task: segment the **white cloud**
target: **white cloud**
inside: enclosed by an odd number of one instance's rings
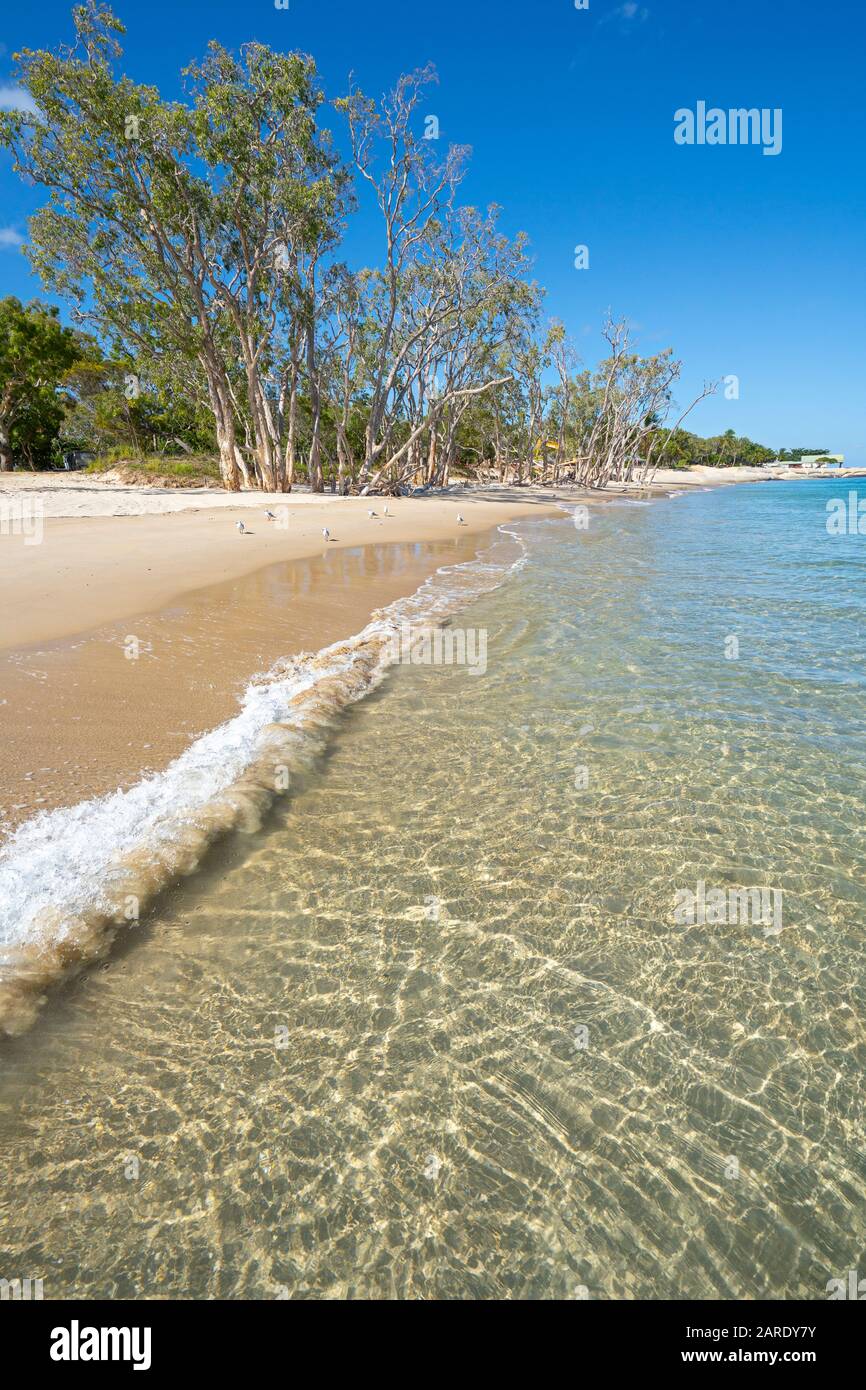
[[[24,238],[12,228],[7,228],[0,227],[0,248],[21,246],[24,242]]]
[[[15,110],[22,112],[36,114],[37,110],[36,104],[31,97],[23,88],[10,86],[0,86],[0,109]]]

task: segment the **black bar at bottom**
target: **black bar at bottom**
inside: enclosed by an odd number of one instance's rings
[[[440,1370],[454,1372],[456,1348],[442,1336],[459,1327],[461,1378],[474,1367],[488,1379],[496,1363],[518,1355],[523,1364],[531,1353],[548,1373],[565,1358],[573,1362],[576,1379],[602,1371],[699,1377],[709,1369],[759,1371],[772,1377],[780,1370],[819,1373],[822,1378],[861,1365],[866,1318],[866,1298],[816,1302],[575,1302],[541,1314],[550,1330],[544,1343],[534,1339],[532,1354],[520,1332],[521,1311],[511,1311],[519,1319],[492,1343],[490,1313],[469,1314],[461,1303],[457,1324],[442,1325],[442,1307],[428,1321],[421,1305],[399,1312],[387,1333],[409,1331],[423,1339],[423,1371],[432,1372],[440,1354]],[[128,1373],[137,1377],[194,1372],[219,1376],[272,1374],[267,1366],[302,1369],[297,1356],[304,1356],[304,1380],[310,1377],[309,1358],[319,1355],[322,1372],[330,1377],[342,1364],[353,1377],[360,1372],[390,1380],[408,1373],[404,1356],[399,1356],[399,1370],[383,1358],[381,1307],[359,1316],[356,1305],[348,1313],[328,1304],[213,1302],[29,1302],[0,1301],[0,1328],[23,1371],[35,1370],[59,1381]],[[333,1338],[342,1327],[350,1340]],[[323,1331],[329,1333],[324,1348],[318,1344]]]

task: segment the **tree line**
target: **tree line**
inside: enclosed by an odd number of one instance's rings
[[[682,422],[712,384],[681,410],[673,402],[682,367],[670,349],[648,357],[635,352],[626,322],[608,318],[603,359],[594,368],[583,367],[561,321],[543,322],[543,290],[533,281],[526,236],[506,237],[495,206],[482,211],[459,203],[469,150],[425,138],[422,104],[436,73],[429,67],[401,77],[392,92],[376,102],[353,85],[331,105],[345,132],[342,158],[322,118],[325,101],[312,58],[250,42],[236,56],[212,41],[203,60],[184,70],[186,101],[170,101],[119,72],[123,25],[93,0],[73,10],[74,43],[55,52],[26,50],[17,56],[18,78],[37,110],[0,112],[0,138],[23,178],[46,193],[46,202],[31,220],[27,253],[48,291],[70,303],[73,329],[62,329],[54,311],[6,300],[3,312],[25,354],[0,343],[0,467],[55,460],[62,426],[75,440],[130,444],[135,452],[171,448],[215,454],[224,486],[286,491],[302,480],[315,491],[396,492],[442,485],[458,474],[523,484],[573,482],[592,487],[650,475],[660,463],[745,462],[774,452],[729,435],[705,442],[684,430]],[[380,265],[353,271],[340,256],[344,233],[362,198],[377,210],[383,253]],[[21,385],[35,366],[32,393]]]

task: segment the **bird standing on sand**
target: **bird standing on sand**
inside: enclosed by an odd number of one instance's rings
[[[266,510],[265,514],[267,519],[272,521],[276,520],[276,516],[271,510]]]
[[[461,514],[458,514],[457,519],[457,524],[460,525],[466,524],[465,523],[464,519]]]
[[[368,516],[372,518],[376,518],[376,514],[374,510],[368,509]]]
[[[245,527],[243,521],[238,521],[236,524],[236,528],[240,534],[245,534]]]
[[[384,513],[385,517],[390,515],[389,509],[387,503],[384,507]]]
[[[322,534],[326,542],[330,540],[330,533],[328,528],[323,528]]]

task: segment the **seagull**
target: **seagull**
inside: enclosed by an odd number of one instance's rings
[[[276,516],[271,510],[266,510],[265,514],[268,520],[276,520]]]
[[[326,542],[330,540],[330,533],[328,528],[323,528],[322,533],[324,538]]]
[[[458,514],[457,519],[457,524],[460,525],[465,524],[464,519],[461,514]]]
[[[384,513],[385,517],[390,515],[388,505],[387,507],[387,503],[384,507]]]
[[[368,509],[368,516],[372,518],[376,518],[376,514],[374,510]]]
[[[238,521],[236,524],[236,528],[240,534],[245,534],[245,527],[243,521]]]

